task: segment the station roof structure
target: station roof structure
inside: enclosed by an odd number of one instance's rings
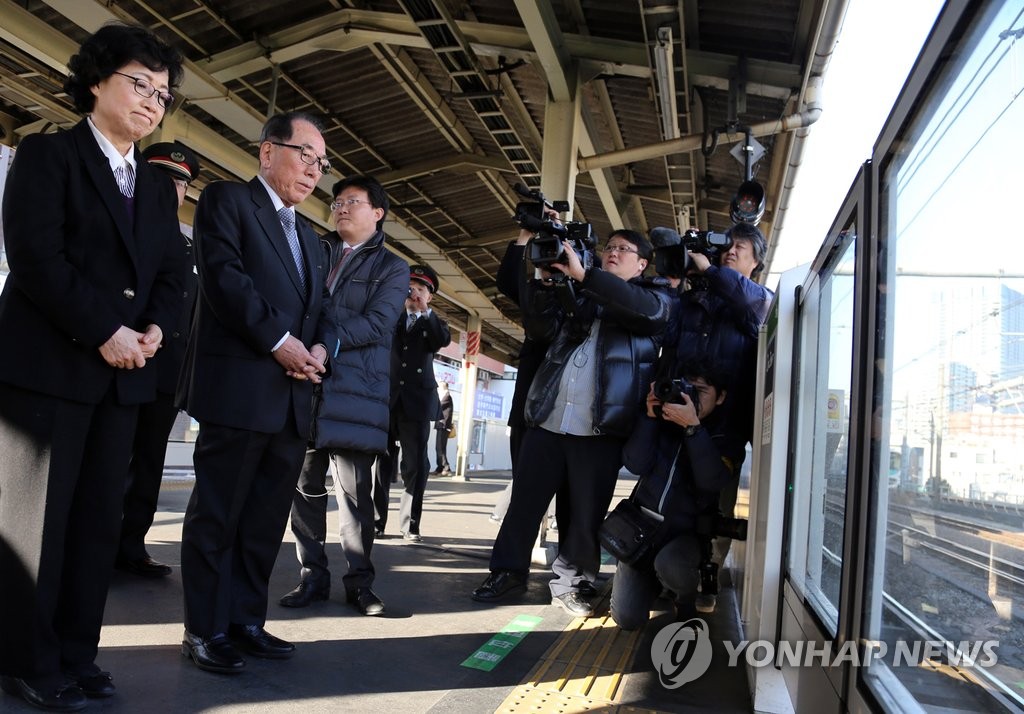
[[[386,227],[391,248],[411,262],[432,264],[442,279],[435,305],[461,331],[474,315],[481,317],[481,351],[506,363],[512,362],[522,339],[518,307],[497,291],[494,278],[503,252],[518,230],[511,218],[518,201],[515,184],[542,189],[549,199],[569,199],[574,220],[590,222],[599,238],[622,226],[646,233],[656,226],[724,230],[730,226],[730,204],[748,169],[743,150],[748,132],[760,145],[749,164],[749,174],[765,188],[766,208],[760,227],[769,239],[769,260],[780,233],[789,191],[797,174],[803,137],[822,110],[819,90],[841,27],[846,0],[251,0],[0,0],[0,142],[15,145],[22,135],[68,127],[80,119],[62,89],[69,57],[87,35],[113,19],[141,23],[181,49],[188,61],[179,101],[150,141],[181,140],[199,154],[203,170],[188,192],[191,203],[207,183],[221,179],[249,180],[255,172],[259,129],[270,112],[302,110],[323,116],[328,155],[334,167],[299,211],[323,230],[330,230],[330,187],[341,175],[374,174],[386,187],[393,205]]]

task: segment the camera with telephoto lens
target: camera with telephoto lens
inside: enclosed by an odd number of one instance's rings
[[[723,537],[743,541],[747,539],[748,520],[728,517],[716,512],[701,514],[697,516],[696,529],[697,535],[710,538],[717,537]]]
[[[570,222],[563,224],[551,218],[544,209],[552,209],[559,213],[570,209],[567,201],[548,202],[539,190],[531,190],[520,184],[516,184],[515,191],[530,200],[518,203],[513,218],[520,227],[536,234],[527,245],[526,255],[535,267],[547,267],[555,264],[568,265],[568,259],[563,241],[568,241],[586,271],[594,264],[594,253],[596,241],[591,224],[583,222]],[[569,279],[559,271],[553,271],[552,281],[557,283]]]
[[[731,247],[732,241],[727,234],[710,231],[687,230],[682,235],[670,228],[656,227],[650,231],[650,238],[655,251],[655,269],[658,275],[665,277],[684,278],[690,266],[690,257],[687,251],[703,254],[714,264],[718,262],[720,255]]]

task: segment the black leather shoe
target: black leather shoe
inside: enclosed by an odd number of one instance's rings
[[[571,591],[561,595],[553,596],[551,603],[559,606],[571,615],[587,618],[593,616],[593,608],[589,603],[580,597],[579,593]]]
[[[84,709],[87,705],[87,699],[81,689],[71,682],[63,681],[59,684],[4,676],[0,680],[0,688],[8,694],[19,697],[31,705],[44,710],[69,712]]]
[[[89,674],[67,674],[68,679],[81,689],[85,696],[91,698],[106,698],[114,695],[116,691],[110,673],[97,670]]]
[[[526,577],[511,571],[499,570],[490,573],[480,587],[474,590],[471,597],[476,601],[485,602],[497,601],[510,594],[525,591],[527,587]]]
[[[363,615],[372,616],[376,616],[383,615],[385,611],[385,606],[382,600],[368,587],[361,587],[347,593],[347,601],[355,606]]]
[[[228,632],[229,638],[245,652],[256,657],[268,659],[284,659],[290,657],[294,653],[295,647],[292,643],[285,641],[270,634],[261,625],[248,625],[230,624]]]
[[[245,662],[228,640],[226,635],[222,633],[217,634],[212,637],[205,639],[185,631],[182,646],[182,655],[191,658],[197,667],[204,670],[219,673],[240,673],[245,666]]]
[[[297,608],[306,607],[314,601],[326,601],[329,597],[330,589],[329,585],[320,585],[315,583],[311,580],[301,580],[298,586],[284,596],[279,600],[279,604],[284,607]]]
[[[155,578],[166,577],[172,573],[172,568],[165,564],[156,561],[147,555],[143,558],[133,559],[118,558],[115,563],[115,568],[119,570],[143,577],[150,578]]]

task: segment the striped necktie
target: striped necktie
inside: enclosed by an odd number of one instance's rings
[[[135,179],[135,173],[132,164],[126,161],[114,170],[115,179],[123,196],[127,198],[133,198]]]
[[[306,288],[306,279],[303,259],[295,224],[295,215],[293,210],[283,206],[278,212],[288,243],[291,252],[297,268],[301,284],[304,289]]]

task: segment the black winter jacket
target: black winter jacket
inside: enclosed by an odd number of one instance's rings
[[[663,420],[643,416],[623,449],[624,464],[629,471],[640,476],[632,498],[636,503],[665,516],[666,537],[694,531],[698,514],[717,511],[720,491],[730,480],[732,467],[721,455],[724,438],[721,419],[709,419],[691,436],[685,436],[679,425]]]
[[[530,280],[521,291],[524,327],[530,338],[550,345],[530,387],[525,410],[527,425],[537,426],[549,416],[554,406],[563,369],[577,346],[587,338],[595,316],[601,319],[596,348],[600,364],[595,399],[593,421],[595,435],[628,436],[645,402],[663,332],[670,318],[672,303],[667,282],[660,278],[623,280],[599,268],[592,268],[577,286],[576,313],[570,317],[561,306],[555,289]]]
[[[370,240],[350,255],[345,263],[327,308],[328,321],[321,338],[328,350],[331,373],[322,383],[314,433],[314,445],[318,448],[340,448],[380,454],[386,451],[389,426],[390,356],[395,324],[403,310],[409,287],[409,265],[384,247],[384,234],[379,230]],[[343,247],[334,233],[321,240],[333,258],[326,263],[333,266]]]

